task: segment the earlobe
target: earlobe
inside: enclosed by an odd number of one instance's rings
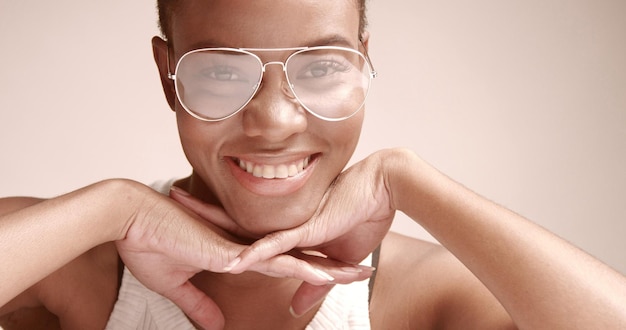
[[[165,96],[170,107],[175,112],[175,104],[176,94],[174,85],[174,81],[169,78],[169,71],[168,64],[169,66],[168,53],[169,51],[167,43],[161,38],[157,36],[152,38],[152,46],[154,59],[156,64],[158,68],[159,74]]]

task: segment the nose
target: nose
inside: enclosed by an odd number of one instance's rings
[[[243,126],[245,134],[251,137],[261,137],[270,142],[279,142],[284,140],[295,134],[304,132],[308,127],[306,111],[299,103],[293,95],[290,90],[283,71],[278,65],[273,68],[265,71],[262,84],[254,97],[248,104],[243,112]]]

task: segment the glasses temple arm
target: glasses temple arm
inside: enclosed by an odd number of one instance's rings
[[[168,79],[173,80],[175,80],[176,75],[171,73],[170,66],[170,55],[169,46],[167,49],[166,65],[167,63],[167,75]]]
[[[360,42],[363,48],[363,51],[364,55],[370,66],[371,70],[370,74],[372,75],[372,78],[376,78],[378,74],[368,53],[367,48],[363,42],[363,40],[359,38],[359,42]]]

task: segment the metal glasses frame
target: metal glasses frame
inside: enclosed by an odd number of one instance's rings
[[[320,119],[328,121],[341,121],[350,118],[360,111],[364,104],[369,92],[369,87],[362,103],[351,115],[338,118],[333,118],[322,116],[310,109],[301,101],[289,80],[286,69],[286,65],[293,56],[304,52],[318,50],[341,50],[351,52],[362,56],[366,61],[369,71],[370,85],[372,80],[377,74],[366,51],[363,53],[357,50],[351,48],[338,46],[315,46],[313,47],[270,48],[231,48],[227,47],[207,48],[203,48],[192,50],[183,54],[176,64],[175,72],[177,72],[180,64],[183,59],[190,54],[209,50],[214,51],[227,51],[238,52],[250,55],[257,59],[262,68],[261,74],[255,86],[254,91],[241,107],[229,115],[216,119],[206,118],[197,114],[188,108],[182,100],[178,91],[178,83],[175,73],[171,73],[170,68],[169,50],[167,56],[168,78],[174,81],[177,97],[182,107],[193,117],[202,121],[213,122],[221,121],[229,118],[235,115],[245,108],[250,101],[256,96],[261,86],[267,65],[281,65],[282,69],[291,92],[301,106],[311,114]],[[294,51],[289,55],[285,61],[275,61],[263,62],[259,56],[253,52],[283,52],[286,51]]]

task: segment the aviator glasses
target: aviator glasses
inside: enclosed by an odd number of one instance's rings
[[[367,56],[351,48],[332,46],[267,49],[233,48],[206,48],[189,51],[180,58],[176,66],[174,74],[169,74],[169,78],[174,80],[176,93],[180,103],[187,112],[196,118],[205,121],[220,121],[235,115],[251,101],[262,85],[264,73],[268,65],[280,65],[285,75],[289,93],[310,113],[321,119],[329,121],[338,121],[346,119],[357,113],[363,106],[372,80],[376,75]],[[293,51],[284,62],[269,61],[264,63],[254,52],[280,52]]]

